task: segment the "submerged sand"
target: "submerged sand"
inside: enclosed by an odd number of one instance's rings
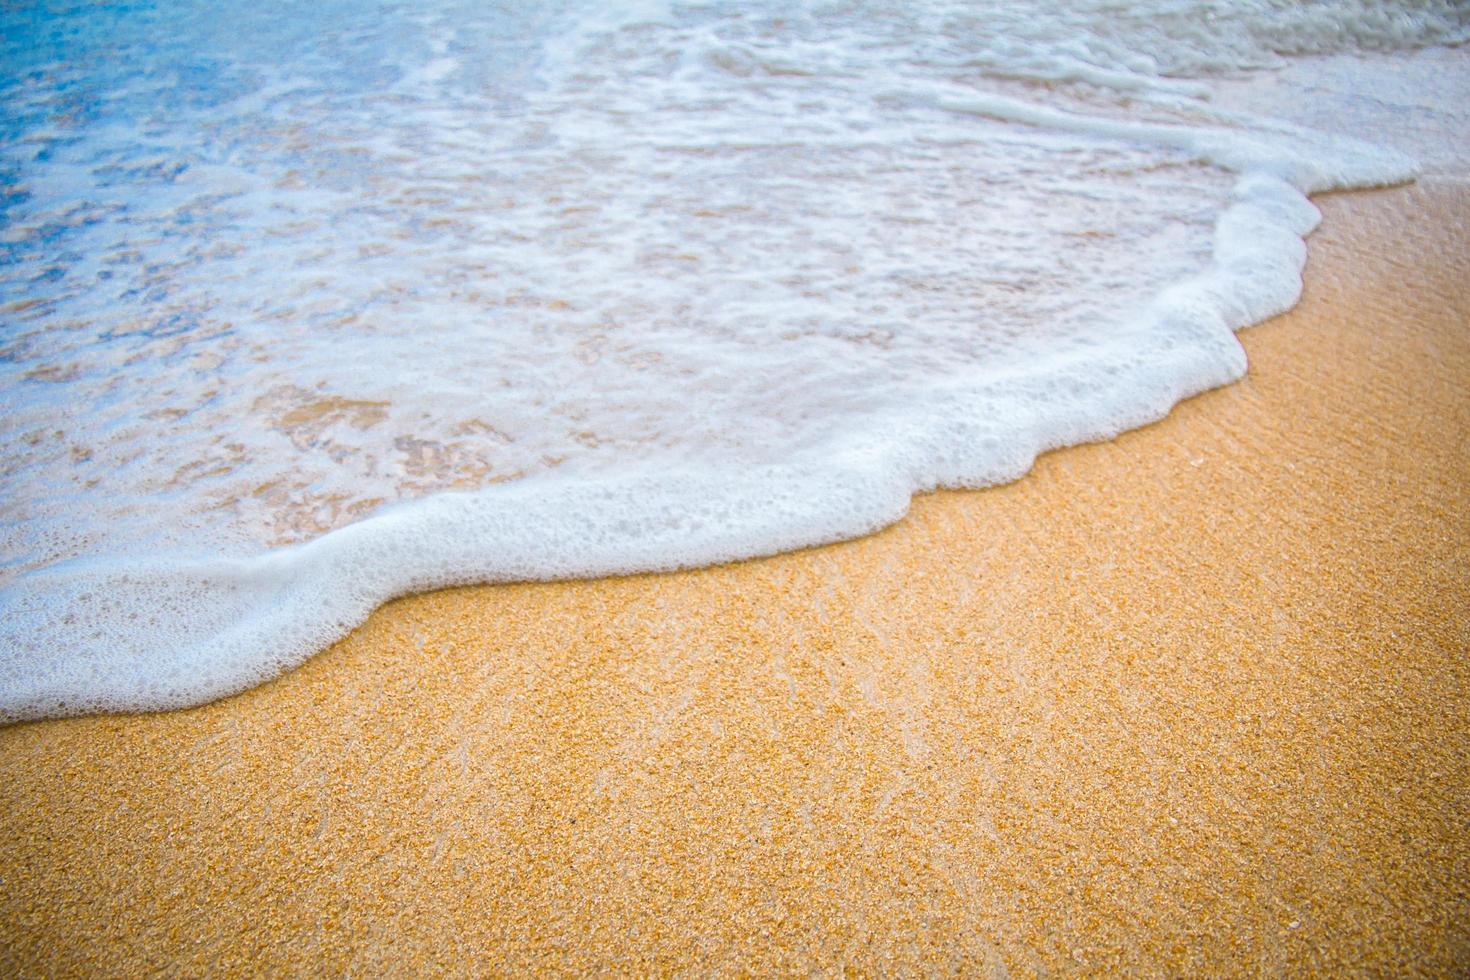
[[[0,973],[329,972],[713,971],[1291,973],[1470,970],[1470,216],[1464,185],[1438,178],[1410,188],[1325,199],[1300,308],[1243,335],[1252,363],[1247,381],[1184,403],[1165,421],[1108,443],[1056,452],[1008,488],[922,497],[902,524],[862,541],[686,574],[450,590],[392,602],[353,634],[284,679],[208,707],[163,715],[53,721],[0,729]]]

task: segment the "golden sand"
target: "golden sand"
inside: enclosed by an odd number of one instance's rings
[[[901,525],[862,541],[688,574],[444,591],[391,603],[344,641],[279,681],[197,711],[26,724],[0,731],[0,973],[608,971],[1083,973],[1455,972],[1470,969],[1470,201],[1451,182],[1326,200],[1300,309],[1243,335],[1253,365],[1248,380],[1181,405],[1168,420],[1105,444],[1051,453],[1020,483],[990,491],[926,496]]]

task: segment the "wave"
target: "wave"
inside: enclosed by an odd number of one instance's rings
[[[900,518],[915,492],[1014,481],[1047,449],[1110,437],[1161,417],[1181,399],[1241,377],[1247,365],[1233,331],[1288,309],[1298,299],[1314,193],[1410,180],[1415,164],[1396,151],[1214,106],[1221,73],[1266,70],[1299,53],[1396,49],[1466,39],[1466,16],[1453,5],[1155,3],[1119,12],[1110,4],[649,5],[606,10],[328,4],[304,13],[191,4],[102,15],[31,15],[16,27],[4,89],[6,295],[1,352],[5,586],[0,592],[0,719],[190,706],[248,688],[303,662],[395,595],[447,585],[671,570],[752,557],[864,535]]]

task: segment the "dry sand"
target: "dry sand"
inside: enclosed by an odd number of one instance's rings
[[[862,541],[688,574],[444,591],[391,603],[348,638],[282,680],[200,710],[19,725],[0,732],[0,974],[107,972],[706,971],[1293,973],[1467,971],[1470,958],[1470,194],[1445,179],[1405,189],[1326,199],[1301,307],[1244,335],[1253,366],[1248,380],[1181,405],[1168,420],[1105,444],[1055,452],[1009,488],[923,497],[901,525]]]

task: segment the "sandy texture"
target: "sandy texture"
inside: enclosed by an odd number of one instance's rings
[[[1284,973],[1378,970],[1454,973],[1470,964],[1470,199],[1450,180],[1326,201],[1302,307],[1246,334],[1251,378],[1183,405],[1166,421],[1106,444],[1052,453],[1024,481],[998,490],[924,497],[900,526],[865,540],[731,567],[611,581],[451,590],[391,603],[351,636],[285,679],[210,707],[160,716],[59,721],[0,730],[0,974],[194,971],[738,971]]]

